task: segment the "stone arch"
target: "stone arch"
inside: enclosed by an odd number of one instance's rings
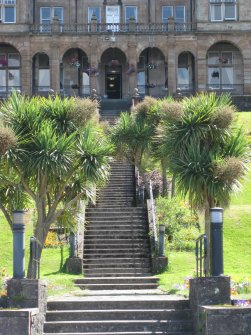
[[[50,59],[47,53],[43,52],[38,52],[32,56],[32,84],[33,94],[47,95],[51,88],[51,70]]]
[[[21,55],[17,48],[12,45],[13,44],[2,42],[4,43],[0,43],[0,97],[5,97],[9,95],[13,90],[22,90],[21,83]]]
[[[244,75],[243,64],[243,58],[242,54],[240,50],[234,43],[225,41],[220,41],[213,44],[207,51],[206,60],[207,58],[207,79],[208,89],[218,92],[225,92],[227,91],[233,94],[242,94],[243,92]]]
[[[88,58],[86,53],[81,49],[77,47],[72,48],[67,48],[62,56],[62,60],[60,64],[60,89],[63,94],[67,96],[72,95],[85,96],[90,94],[90,77],[92,70],[90,66]]]
[[[185,93],[190,94],[194,93],[195,89],[195,58],[193,54],[189,51],[185,50],[187,51],[183,51],[178,54],[177,79],[177,92],[182,91],[183,95]]]
[[[155,96],[159,97],[167,95],[168,86],[167,73],[167,65],[165,59],[164,53],[158,48],[154,47],[148,47],[143,49],[139,55],[137,67],[137,86],[138,90],[141,95],[148,95]]]
[[[101,55],[100,60],[99,69],[100,67],[100,74],[98,82],[99,86],[98,89],[101,94],[106,98],[111,99],[120,99],[124,97],[128,94],[129,88],[129,83],[128,76],[126,76],[126,72],[128,68],[126,53],[119,48],[115,47],[111,47],[105,49]]]

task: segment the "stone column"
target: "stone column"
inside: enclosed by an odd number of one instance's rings
[[[203,320],[201,320],[200,313],[200,306],[220,305],[229,304],[231,303],[230,292],[230,277],[220,276],[218,277],[207,277],[190,279],[190,290],[189,295],[190,303],[190,307],[193,313],[194,333],[196,335],[201,335],[202,324]]]
[[[137,56],[136,52],[137,44],[135,39],[133,36],[133,40],[129,41],[128,44],[128,52],[127,56],[129,69],[131,67],[135,67],[135,71],[127,74],[128,78],[128,95],[133,97],[135,88],[137,88]]]
[[[28,41],[24,41],[24,48],[28,51],[24,54],[22,54],[21,57],[21,67],[20,76],[21,76],[20,80],[21,90],[23,94],[27,95],[31,95],[32,93],[32,59],[31,61],[30,56],[29,51],[28,53],[29,47],[30,45]]]
[[[59,46],[57,43],[53,43],[51,46],[52,53],[51,56],[50,60],[51,78],[51,88],[54,92],[59,94],[60,92],[60,67],[59,50]]]
[[[202,55],[199,51],[198,55],[197,64],[197,75],[198,89],[199,93],[201,91],[206,91],[207,89],[207,64],[206,55],[203,53]]]
[[[168,89],[169,95],[171,95],[176,94],[177,88],[177,69],[176,58],[175,41],[175,37],[173,36],[169,36],[168,39],[169,41],[167,42],[169,46],[168,53]]]

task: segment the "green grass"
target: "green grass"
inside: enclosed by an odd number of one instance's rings
[[[66,274],[63,269],[60,269],[60,262],[61,256],[59,247],[56,248],[45,248],[42,253],[41,266],[41,271],[40,275],[41,279],[46,279],[48,283],[47,292],[48,296],[54,295],[58,295],[63,294],[67,292],[75,291],[76,289],[73,284],[73,280],[82,276]],[[10,279],[13,275],[12,246],[12,233],[2,214],[0,217],[0,231],[2,232],[0,235],[0,272],[1,274],[1,269],[6,268],[7,275]],[[26,264],[26,272],[27,274],[27,269],[29,257],[29,239],[33,232],[33,228],[32,219],[26,224],[25,235],[25,248],[26,252],[25,256]],[[69,247],[66,245],[63,250],[63,259],[65,263],[65,261],[69,255]]]

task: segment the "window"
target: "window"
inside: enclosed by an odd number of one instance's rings
[[[130,19],[130,18],[134,18],[137,23],[137,7],[135,6],[126,6],[125,9],[125,23],[128,23]]]
[[[16,21],[16,0],[0,0],[0,20],[4,23],[15,23]]]
[[[225,51],[227,52],[210,52],[208,56],[208,84],[210,88],[215,89],[233,89],[234,79],[233,57],[233,53],[231,52]]]
[[[211,21],[216,21],[233,20],[237,20],[237,4],[236,0],[210,0],[210,13]]]
[[[14,89],[20,89],[20,57],[18,53],[12,52],[14,53],[1,53],[0,56],[0,92],[10,92]]]
[[[88,23],[91,23],[91,19],[93,15],[96,16],[97,20],[97,23],[100,24],[101,22],[101,9],[98,7],[89,7],[88,10]]]
[[[185,7],[183,6],[163,6],[162,9],[162,22],[167,25],[169,17],[173,17],[174,19],[175,25],[175,29],[178,30],[185,30],[185,24],[184,26],[185,20]]]
[[[50,25],[54,17],[57,17],[59,21],[59,25],[60,23],[62,26],[63,20],[63,8],[61,7],[41,7],[40,10],[40,22],[42,26],[41,29],[43,32],[50,31],[51,29]]]
[[[185,23],[185,7],[183,6],[163,6],[162,9],[162,22],[164,23],[168,23],[168,19],[173,16],[175,23]]]

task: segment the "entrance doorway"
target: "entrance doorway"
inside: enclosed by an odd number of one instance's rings
[[[110,66],[106,66],[105,84],[106,88],[106,94],[108,99],[121,99],[122,97],[122,81],[121,83],[122,75],[122,67],[120,66],[116,66],[116,69],[111,69]]]

